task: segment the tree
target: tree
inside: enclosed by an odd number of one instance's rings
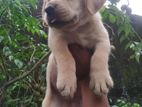
[[[128,100],[136,101],[137,102],[141,102],[142,95],[141,92],[142,87],[141,84],[142,82],[140,74],[141,76],[142,74],[142,66],[141,68],[142,62],[142,36],[139,34],[142,34],[139,29],[135,27],[135,23],[137,22],[137,26],[141,26],[142,20],[138,20],[140,16],[138,16],[134,15],[130,14],[124,13],[117,8],[114,4],[116,4],[113,0],[113,3],[107,6],[108,8],[102,11],[102,12],[104,23],[109,32],[112,44],[114,45],[116,49],[112,53],[110,63],[110,68],[112,72],[113,77],[115,82],[115,86],[113,90],[111,91],[110,95],[114,100],[114,97],[117,98],[117,99],[122,97],[127,99]],[[134,18],[133,18],[135,16],[135,21]]]
[[[6,107],[10,106],[14,107],[18,107],[23,105],[28,106],[34,106],[34,107],[40,103],[37,102],[41,102],[42,98],[41,96],[45,89],[41,87],[44,83],[45,73],[45,69],[46,63],[42,65],[44,57],[46,60],[48,55],[49,54],[46,54],[48,51],[47,43],[46,42],[47,36],[43,29],[39,20],[34,17],[33,17],[37,4],[38,0],[0,0],[0,97],[1,95],[0,100],[1,106]],[[38,76],[41,75],[42,73],[42,76]],[[44,56],[43,58],[41,57]]]

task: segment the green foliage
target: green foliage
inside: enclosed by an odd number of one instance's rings
[[[141,36],[137,34],[131,24],[131,22],[129,18],[130,17],[124,14],[120,11],[119,11],[117,7],[112,5],[108,5],[108,9],[105,9],[102,14],[103,16],[104,21],[110,22],[109,23],[112,27],[113,29],[114,25],[116,27],[112,30],[113,34],[115,32],[114,36],[115,36],[117,37],[114,37],[118,39],[120,44],[122,44],[125,51],[127,50],[131,50],[132,52],[132,53],[129,58],[131,59],[135,59],[139,64],[140,58],[140,57],[142,54],[142,40]]]
[[[121,11],[112,3],[113,4],[108,5],[106,9],[102,11],[102,13],[103,19],[105,23],[104,24],[108,30],[109,32],[112,44],[116,47],[115,51],[113,51],[110,63],[110,68],[114,77],[115,85],[115,86],[119,88],[124,88],[121,90],[126,92],[125,96],[128,97],[137,102],[141,102],[142,94],[142,85],[141,87],[142,81],[141,77],[142,73],[142,36],[137,33],[131,24],[132,22],[129,15],[125,14]],[[117,74],[121,75],[119,78]]]
[[[37,6],[38,1],[36,0],[0,0],[0,94],[1,98],[0,99],[0,103],[1,107],[20,107],[23,103],[25,107],[28,106],[32,106],[34,107],[38,105],[38,102],[41,102],[41,98],[43,97],[38,97],[43,95],[38,93],[39,89],[39,86],[45,82],[43,78],[45,78],[45,76],[44,75],[40,76],[38,75],[45,74],[45,64],[41,65],[38,69],[34,71],[32,75],[27,76],[24,80],[15,82],[15,83],[5,87],[5,83],[6,84],[10,81],[18,77],[24,73],[30,70],[30,69],[48,50],[48,46],[47,48],[46,41],[47,37],[46,33],[42,30],[43,28],[40,23],[40,21],[33,16],[33,14]],[[33,86],[34,83],[37,86]],[[40,72],[36,72],[40,70]]]
[[[142,107],[137,103],[131,103],[127,101],[123,100],[117,100],[116,104],[115,104],[112,106],[110,107]]]

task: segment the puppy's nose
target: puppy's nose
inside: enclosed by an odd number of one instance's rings
[[[49,5],[45,10],[45,11],[48,15],[52,15],[55,14],[55,7],[53,5]]]
[[[48,17],[48,21],[51,22],[54,20],[56,20],[55,7],[54,5],[50,5],[45,9],[45,13],[46,12]]]

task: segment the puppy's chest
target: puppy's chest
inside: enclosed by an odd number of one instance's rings
[[[66,36],[66,41],[69,43],[67,44],[76,43],[85,47],[92,48],[94,48],[95,44],[95,37],[93,35],[89,34],[88,35],[86,34],[77,33],[74,33],[70,34]]]

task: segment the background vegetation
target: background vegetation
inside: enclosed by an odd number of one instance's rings
[[[40,11],[42,2],[41,0],[0,0],[0,107],[40,107],[41,103],[45,90],[45,68],[47,63],[48,57],[47,34],[42,25],[40,21],[41,13]],[[109,31],[112,44],[117,48],[113,51],[111,55],[110,65],[111,72],[115,82],[115,87],[111,92],[109,96],[110,100],[110,104],[114,107],[140,107],[140,104],[142,104],[142,81],[141,77],[142,73],[142,36],[133,26],[132,21],[130,15],[124,10],[123,12],[119,10],[116,6],[117,0],[109,0],[110,4],[106,8],[101,11],[103,18],[104,24]]]

